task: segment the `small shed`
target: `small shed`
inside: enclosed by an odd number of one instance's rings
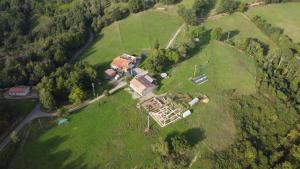
[[[185,111],[182,115],[183,118],[185,118],[189,116],[190,114],[191,116],[191,112],[192,111],[189,110]]]
[[[197,98],[195,98],[188,103],[191,107],[195,105],[200,101],[199,98],[195,97]]]
[[[105,77],[108,79],[113,79],[116,75],[116,71],[112,69],[107,69],[105,72]]]

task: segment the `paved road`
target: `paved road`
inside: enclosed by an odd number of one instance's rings
[[[13,131],[17,133],[27,124],[31,122],[36,119],[44,117],[53,117],[57,115],[56,113],[49,114],[49,113],[42,112],[40,108],[41,106],[39,102],[32,111],[31,113],[26,116],[26,117]],[[99,100],[106,96],[102,95],[92,100],[88,100],[76,106],[69,109],[68,111],[71,112],[75,111],[82,108]],[[112,89],[108,92],[111,94],[123,88],[127,85],[127,83],[123,81],[119,81],[117,85]],[[5,146],[10,143],[11,139],[9,134],[1,143],[0,146],[0,151],[2,151]]]
[[[51,114],[43,112],[40,109],[40,103],[38,103],[35,107],[31,112],[31,113],[27,115],[25,119],[12,131],[15,131],[17,133],[27,124],[34,120],[35,119],[41,118],[44,117],[50,117],[55,116],[55,114]],[[10,143],[11,139],[9,134],[1,143],[0,146],[0,151],[2,151],[5,146],[9,143]]]

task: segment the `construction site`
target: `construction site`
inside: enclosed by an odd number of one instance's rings
[[[170,98],[166,96],[156,96],[158,97],[153,97],[141,103],[142,108],[144,108],[149,114],[160,126],[160,127],[164,127],[182,118],[182,113],[184,110],[182,106],[176,103]]]

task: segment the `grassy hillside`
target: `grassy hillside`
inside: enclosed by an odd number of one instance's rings
[[[150,10],[148,11],[133,15],[123,21],[117,22],[103,29],[101,33],[99,33],[98,38],[95,44],[88,49],[83,55],[81,59],[89,62],[93,64],[103,66],[107,65],[112,59],[120,54],[125,53],[134,53],[139,54],[143,51],[149,50],[154,43],[156,39],[159,41],[162,47],[165,46],[172,36],[180,26],[182,24],[182,20],[177,16],[168,14],[166,11]]]
[[[154,139],[150,136],[145,136],[143,132],[146,122],[146,116],[138,111],[135,107],[136,102],[132,100],[130,95],[124,92],[120,92],[115,95],[94,104],[76,113],[70,117],[70,124],[61,126],[56,126],[39,136],[29,141],[24,148],[24,152],[18,158],[15,168],[46,169],[54,168],[58,169],[95,168],[132,168],[153,160],[153,155],[150,150],[151,146],[150,143]]]
[[[22,168],[26,166],[31,169],[66,168],[91,168],[95,167],[112,168],[132,168],[136,166],[140,166],[152,161],[155,157],[151,150],[151,144],[156,143],[159,137],[166,138],[176,132],[187,132],[190,139],[196,139],[198,144],[196,145],[195,149],[201,156],[213,151],[224,149],[232,143],[235,137],[235,129],[232,117],[230,111],[227,107],[227,99],[224,92],[229,89],[234,89],[243,94],[250,94],[255,92],[255,67],[251,58],[229,47],[216,42],[212,42],[202,51],[190,59],[178,65],[171,70],[171,78],[163,81],[159,93],[170,92],[202,93],[210,96],[210,102],[207,104],[200,104],[196,106],[191,116],[185,120],[181,120],[163,129],[152,121],[151,124],[154,124],[152,134],[148,135],[144,135],[143,130],[146,124],[146,115],[140,112],[135,108],[136,102],[132,100],[130,95],[124,92],[120,92],[100,102],[93,104],[71,116],[70,123],[64,126],[56,126],[39,136],[31,138],[24,148],[24,152],[17,159],[16,168]],[[197,74],[206,73],[209,77],[209,82],[200,86],[195,85],[187,79],[193,75],[195,63],[198,67]],[[209,161],[203,161],[201,158],[196,162],[202,165],[205,164],[209,169]],[[200,130],[204,136],[201,140],[197,140]]]
[[[256,27],[256,25],[246,18],[243,14],[239,13],[235,13],[227,16],[222,16],[210,19],[206,21],[201,25],[205,26],[208,29],[214,29],[220,26],[223,30],[224,35],[225,33],[225,38],[227,38],[227,33],[230,32],[230,34],[229,38],[236,42],[245,40],[245,39],[250,37],[259,39],[263,42],[273,47],[277,46],[276,45],[273,41]],[[183,41],[184,37],[184,31],[182,31],[180,35],[177,38],[177,42]]]
[[[242,95],[250,95],[256,93],[256,68],[253,59],[248,55],[220,42],[211,41],[207,46],[190,58],[181,63],[174,66],[169,72],[170,78],[162,80],[157,93],[176,93],[180,92],[194,94],[206,94],[211,101],[207,104],[199,104],[193,108],[192,115],[169,126],[161,128],[151,120],[152,129],[149,135],[145,135],[143,131],[146,124],[146,114],[139,111],[136,107],[136,101],[132,100],[131,96],[123,91],[104,99],[81,110],[70,117],[70,123],[64,126],[55,126],[42,134],[31,138],[24,148],[24,152],[18,156],[15,168],[43,169],[56,168],[62,169],[73,168],[129,168],[140,167],[148,163],[152,163],[157,156],[151,152],[151,145],[157,143],[158,137],[167,138],[175,133],[188,133],[188,138],[197,142],[193,149],[199,155],[193,166],[195,168],[211,168],[211,162],[204,158],[208,153],[225,149],[234,142],[236,132],[232,111],[229,107],[229,99],[226,93],[230,90],[234,90]],[[133,15],[122,21],[113,24],[99,33],[98,39],[95,43],[81,58],[95,65],[107,67],[113,57],[125,52],[132,53],[139,53],[148,50],[157,38],[160,42],[162,47],[166,45],[168,41],[182,23],[173,11],[148,10],[149,11]],[[240,41],[249,37],[256,38],[273,47],[277,46],[266,36],[246,17],[239,12],[231,15],[212,19],[202,24],[209,29],[222,27],[226,33],[230,30],[233,41]],[[287,34],[296,39],[298,35],[297,4],[293,3],[271,5],[251,9],[247,14],[251,16],[255,14],[263,17],[274,24],[283,24]],[[193,76],[195,71],[197,75],[206,74],[210,80],[204,84],[199,86],[192,83],[189,79]],[[177,39],[177,42],[184,38],[184,31]]]
[[[277,26],[281,28],[284,28],[284,33],[290,36],[294,41],[299,42],[300,42],[300,22],[299,18],[300,14],[300,3],[293,3],[275,4],[253,8],[247,12],[247,15],[252,16],[252,17],[256,15],[261,16],[274,26]]]
[[[229,145],[233,141],[235,130],[232,118],[226,107],[227,99],[224,93],[226,90],[233,89],[237,89],[238,92],[242,94],[251,94],[255,92],[255,66],[251,57],[222,44],[215,42],[211,42],[204,50],[183,63],[178,65],[171,70],[169,79],[162,81],[162,86],[159,91],[160,93],[169,92],[181,92],[194,94],[199,93],[205,94],[209,96],[211,100],[209,104],[197,106],[189,120],[191,120],[189,127],[196,126],[202,126],[206,133],[207,138],[203,141],[213,149],[219,150]],[[206,74],[209,78],[208,82],[200,86],[194,84],[188,79],[193,76],[195,70],[195,66],[197,67],[196,74]]]

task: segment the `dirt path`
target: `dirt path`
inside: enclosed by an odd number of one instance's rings
[[[35,107],[31,112],[31,113],[27,115],[25,119],[12,131],[18,133],[24,126],[36,119],[44,117],[52,117],[56,115],[57,114],[52,114],[46,113],[41,111],[40,107],[40,103],[38,103]],[[1,143],[0,146],[0,151],[2,151],[5,147],[6,145],[10,143],[11,139],[9,134]]]
[[[168,44],[167,43],[166,49],[170,48],[173,44],[176,39],[176,38],[182,30],[184,28],[185,24],[184,24],[179,27],[179,28],[172,37]]]
[[[77,51],[76,52],[72,57],[69,62],[69,63],[74,64],[75,62],[84,51],[94,42],[95,36],[95,35],[91,29],[87,30],[89,31],[89,38],[83,47],[82,47]]]
[[[26,116],[26,118],[12,131],[18,133],[23,127],[31,122],[36,119],[47,117],[53,117],[57,116],[57,113],[46,113],[41,111],[41,105],[39,102],[32,111],[31,113]],[[90,100],[86,100],[86,101],[69,109],[68,111],[71,112],[73,112],[97,101],[105,97],[106,96],[102,95],[100,96]],[[120,89],[124,88],[127,84],[126,82],[121,81],[112,89],[108,92],[111,94],[115,92]],[[10,135],[8,135],[0,144],[0,153],[6,146],[6,145],[10,143],[11,141]]]

